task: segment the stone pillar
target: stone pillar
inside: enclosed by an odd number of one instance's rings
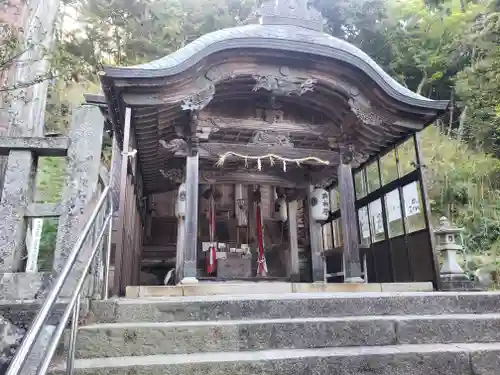
[[[56,273],[60,272],[73,248],[77,239],[81,232],[90,214],[88,206],[95,194],[98,181],[103,133],[104,120],[99,108],[91,106],[83,106],[74,108],[69,136],[71,140],[67,158],[67,176],[61,206],[65,208],[59,219],[53,269]]]
[[[312,272],[312,276],[313,282],[324,282],[324,278],[325,274],[324,270],[325,268],[325,260],[322,255],[323,248],[322,237],[322,231],[321,224],[316,221],[312,218],[311,207],[311,194],[314,190],[314,186],[310,186],[308,194],[309,229],[309,233],[311,254]]]
[[[12,64],[7,71],[7,80],[6,84],[0,79],[0,89],[5,92],[5,104],[0,96],[0,103],[6,109],[0,120],[7,119],[9,136],[44,136],[44,118],[49,80],[50,66],[49,53],[52,49],[54,38],[54,29],[61,0],[31,0],[29,1],[11,1],[2,3],[2,9],[7,17],[5,21],[17,30],[18,42],[17,51],[25,51],[12,61]],[[3,176],[3,171],[7,172],[8,159],[0,157],[0,196],[4,180],[9,176]],[[19,168],[31,169],[31,164],[26,160],[24,164],[18,164]],[[5,136],[5,127],[0,125],[0,136]]]
[[[185,231],[185,235],[183,259],[184,268],[183,273],[182,284],[197,283],[197,261],[198,239],[198,203],[199,198],[198,194],[199,188],[199,156],[196,151],[196,155],[186,157],[186,208]]]
[[[359,249],[360,249],[357,226],[357,217],[355,207],[355,192],[352,173],[351,164],[342,161],[338,168],[338,184],[340,192],[340,205],[342,229],[343,241],[344,270],[345,274],[344,279],[346,283],[362,283]]]
[[[27,222],[24,216],[28,204],[32,202],[35,185],[36,163],[34,154],[30,151],[10,151],[8,158],[4,182],[4,189],[0,203],[0,272],[19,272],[23,271],[23,258],[25,251],[25,242],[27,226]]]
[[[300,280],[299,257],[298,241],[297,230],[297,219],[298,203],[296,199],[287,203],[288,205],[288,215],[289,237],[289,268],[288,275],[292,282],[297,282]]]

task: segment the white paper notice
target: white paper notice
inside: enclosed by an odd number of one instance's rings
[[[374,233],[377,234],[384,233],[382,210],[381,200],[377,199],[376,201],[371,202],[369,206],[370,210],[370,216],[373,229],[374,229]]]
[[[43,224],[44,220],[40,218],[35,218],[37,219],[33,219],[32,224],[33,226],[29,242],[28,251],[27,263],[26,268],[26,272],[37,272],[37,267],[41,237],[43,228]]]
[[[405,205],[405,213],[406,217],[412,216],[420,213],[420,204],[419,193],[416,181],[410,184],[403,187],[403,194]]]
[[[358,212],[360,228],[361,228],[362,239],[369,239],[370,237],[369,219],[368,216],[368,209],[365,205],[365,207],[360,208]]]
[[[397,189],[390,192],[386,195],[386,202],[388,213],[388,221],[391,222],[395,221],[400,220],[402,216],[401,211],[400,199],[399,195],[399,191]]]

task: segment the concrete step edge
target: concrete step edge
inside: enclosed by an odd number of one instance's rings
[[[348,293],[350,292],[338,293],[319,292],[317,293],[296,293],[268,294],[228,295],[185,296],[171,297],[153,297],[131,298],[114,298],[107,301],[112,302],[122,305],[133,305],[149,303],[167,303],[208,302],[235,301],[252,301],[257,300],[262,301],[289,300],[342,299],[350,299],[357,300],[383,298],[433,297],[461,298],[472,297],[481,297],[500,298],[500,292],[366,292]]]
[[[308,349],[288,349],[234,352],[216,352],[189,354],[162,355],[81,359],[75,360],[75,369],[124,368],[134,366],[177,365],[199,363],[246,362],[294,359],[301,358],[367,356],[380,356],[404,354],[421,354],[442,352],[451,353],[467,353],[491,351],[500,351],[500,343],[470,343],[468,344],[429,344],[417,345],[411,344],[384,346],[362,347],[343,347]],[[53,370],[62,370],[57,367]]]
[[[423,315],[380,315],[333,317],[305,317],[277,319],[246,319],[199,321],[183,321],[161,322],[125,322],[103,323],[91,324],[79,327],[79,330],[83,330],[88,331],[106,329],[136,329],[146,328],[157,329],[166,328],[207,327],[246,325],[281,324],[312,323],[330,323],[353,322],[390,321],[398,322],[430,320],[452,320],[457,321],[500,320],[500,313],[470,314],[465,314],[459,313],[457,314]]]

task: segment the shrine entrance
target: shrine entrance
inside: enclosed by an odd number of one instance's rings
[[[413,281],[437,281],[421,157],[416,134],[445,112],[448,102],[430,100],[406,89],[389,76],[366,54],[346,42],[322,33],[322,15],[303,1],[293,5],[274,1],[262,5],[259,23],[219,31],[203,36],[175,53],[152,62],[131,67],[106,67],[101,77],[104,96],[88,96],[87,101],[102,107],[114,139],[114,169],[120,177],[111,180],[117,195],[118,209],[114,288],[121,295],[127,286],[142,284],[139,271],[159,267],[175,269],[175,281],[184,285],[206,281],[262,279],[301,282],[338,282],[347,283]],[[385,178],[387,161],[407,139],[414,139],[413,169],[407,174],[401,160],[394,157],[395,177]],[[138,249],[127,242],[127,215],[132,197],[141,220],[142,249]],[[417,207],[426,224],[413,232],[409,226],[414,217],[407,198],[418,196]],[[123,193],[126,185],[131,193]]]

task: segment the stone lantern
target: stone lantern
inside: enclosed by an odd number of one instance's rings
[[[457,243],[457,236],[464,230],[461,228],[452,227],[449,221],[446,217],[441,217],[439,223],[439,228],[434,231],[436,238],[436,250],[442,253],[444,261],[440,271],[442,289],[447,290],[470,290],[474,288],[473,284],[457,261],[457,251],[463,250],[463,246]]]

